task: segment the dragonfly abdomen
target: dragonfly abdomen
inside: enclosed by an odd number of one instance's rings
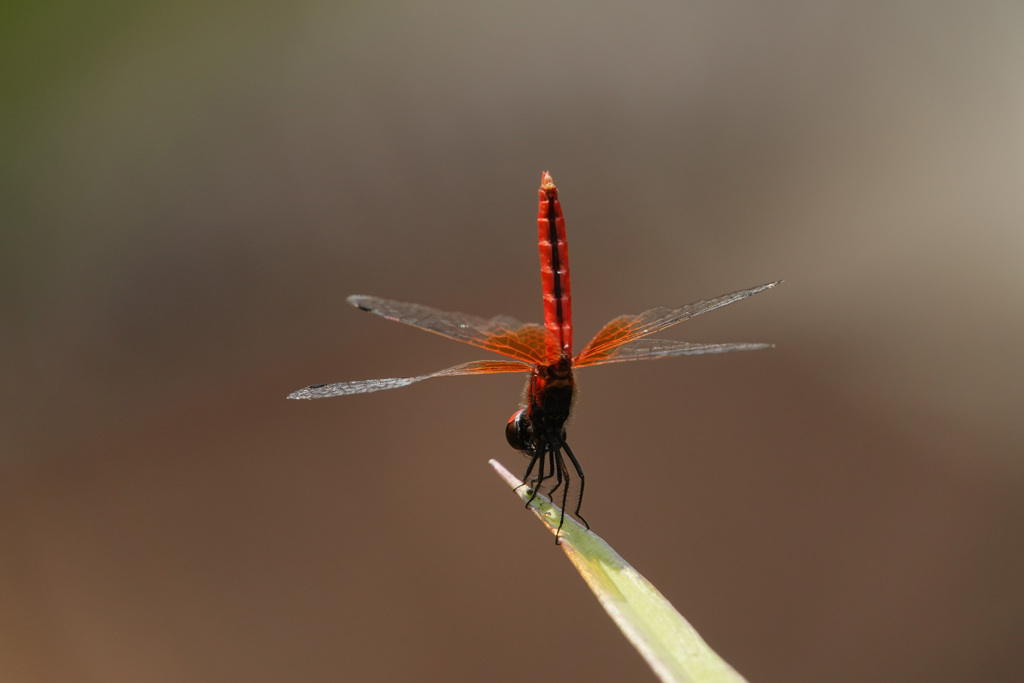
[[[572,357],[572,332],[571,299],[569,275],[568,251],[564,219],[558,196],[558,191],[549,173],[544,172],[539,193],[538,232],[545,317],[546,339],[546,359],[549,364],[555,363],[560,357]]]

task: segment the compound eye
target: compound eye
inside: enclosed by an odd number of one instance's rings
[[[525,409],[521,409],[512,415],[506,426],[505,433],[507,441],[512,448],[522,451],[526,450],[529,442],[531,429],[525,417]]]

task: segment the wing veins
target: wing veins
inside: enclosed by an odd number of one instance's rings
[[[421,381],[435,377],[520,372],[529,372],[533,367],[525,362],[512,361],[473,361],[416,377],[388,378],[350,381],[327,384],[316,384],[296,391],[288,395],[288,399],[313,399],[367,393],[403,387]]]
[[[543,339],[544,329],[541,325],[522,322],[509,316],[499,315],[489,319],[457,312],[449,312],[418,304],[397,301],[368,296],[354,295],[346,299],[351,305],[389,320],[399,322],[458,341],[523,361],[533,363],[542,363],[544,359]]]
[[[579,367],[629,361],[653,359],[685,355],[698,355],[724,353],[738,351],[759,350],[774,347],[768,343],[695,343],[673,340],[648,338],[628,342],[610,351],[608,355],[592,361],[586,359],[574,365]]]
[[[635,315],[626,315],[617,317],[604,326],[574,359],[574,365],[583,366],[612,361],[605,359],[614,354],[615,349],[689,319],[743,299],[776,286],[781,280],[713,298],[690,303],[678,308],[656,307]]]

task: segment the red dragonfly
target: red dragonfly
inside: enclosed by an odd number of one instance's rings
[[[770,348],[770,343],[698,343],[648,338],[653,334],[678,323],[776,286],[778,281],[674,308],[657,307],[636,315],[624,315],[609,321],[577,355],[573,354],[569,267],[565,225],[557,189],[549,173],[544,171],[539,192],[538,230],[545,319],[543,326],[501,316],[487,319],[455,312],[446,312],[422,305],[359,295],[348,297],[347,301],[356,308],[515,359],[474,361],[416,377],[375,379],[312,385],[288,395],[289,399],[312,399],[371,392],[402,387],[434,377],[519,372],[530,372],[526,395],[526,405],[513,414],[506,426],[507,443],[530,458],[523,480],[532,486],[531,502],[547,481],[555,479],[548,495],[552,496],[562,486],[562,515],[557,532],[563,525],[570,475],[562,454],[567,455],[580,482],[574,515],[589,527],[580,514],[585,480],[583,470],[568,445],[564,426],[570,414],[574,389],[574,368],[626,361]],[[536,466],[537,475],[529,479]]]

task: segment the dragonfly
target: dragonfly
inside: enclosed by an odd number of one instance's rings
[[[563,525],[571,475],[565,457],[579,481],[574,516],[590,528],[580,513],[585,483],[584,471],[568,444],[565,426],[573,406],[575,369],[620,362],[771,348],[768,343],[695,343],[650,337],[671,326],[777,286],[781,280],[673,308],[658,307],[633,315],[622,315],[610,321],[574,356],[568,249],[564,218],[557,188],[549,172],[544,171],[539,189],[538,232],[545,324],[525,323],[504,315],[488,318],[440,310],[427,306],[362,295],[348,296],[348,303],[361,310],[502,355],[510,360],[483,360],[468,362],[420,376],[361,380],[311,385],[290,394],[288,399],[315,399],[388,390],[439,377],[504,373],[529,373],[524,404],[508,420],[505,431],[507,443],[530,459],[523,480],[531,487],[528,506],[547,483],[551,500],[561,487],[561,514],[556,534],[556,545]]]

